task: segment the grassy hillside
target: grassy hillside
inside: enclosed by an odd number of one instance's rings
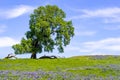
[[[35,59],[37,60],[31,59],[1,59],[0,62],[0,74],[3,76],[0,78],[4,78],[5,76],[5,74],[10,75],[15,76],[15,79],[19,77],[17,76],[23,76],[21,75],[18,74],[28,74],[24,72],[34,73],[36,72],[37,74],[35,75],[41,76],[41,72],[39,75],[38,73],[42,71],[42,72],[46,72],[43,77],[40,78],[40,80],[48,80],[48,78],[52,78],[50,80],[56,80],[54,79],[63,80],[69,80],[74,78],[78,78],[78,80],[82,79],[83,80],[87,78],[93,79],[94,80],[95,78],[98,79],[103,78],[103,80],[107,78],[113,79],[111,78],[113,78],[117,80],[119,78],[120,74],[120,57],[118,56],[78,56],[69,58],[53,59]],[[57,75],[58,77],[53,78],[53,74]],[[30,79],[35,78],[33,75]],[[15,71],[18,75],[14,75]],[[51,76],[49,73],[51,72],[53,72]],[[12,78],[10,77],[8,77],[8,78]],[[6,73],[5,72],[7,71],[7,73]],[[66,75],[67,77],[64,76]],[[26,78],[24,79],[27,80]],[[4,74],[3,73],[4,71]],[[27,76],[24,76],[25,77]]]

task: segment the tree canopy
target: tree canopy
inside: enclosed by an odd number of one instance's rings
[[[74,35],[74,28],[72,24],[72,21],[65,21],[66,15],[63,10],[59,8],[55,5],[47,5],[45,6],[41,6],[34,10],[34,12],[30,15],[29,26],[29,31],[28,31],[25,33],[26,37],[22,39],[20,44],[13,45],[12,47],[14,50],[16,55],[17,54],[32,53],[31,58],[36,58],[36,54],[38,53],[42,53],[43,51],[46,52],[53,52],[53,51],[57,46],[58,51],[63,54],[64,50],[63,46],[65,46],[69,45],[71,39]]]

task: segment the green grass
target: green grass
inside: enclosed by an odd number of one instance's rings
[[[49,71],[56,71],[71,72],[77,74],[86,76],[92,74],[98,76],[103,76],[101,77],[109,76],[111,75],[116,76],[120,75],[120,57],[107,56],[100,58],[93,57],[87,56],[78,56],[76,57],[67,58],[55,59],[0,59],[0,70],[7,70],[24,71],[36,71],[40,70]]]

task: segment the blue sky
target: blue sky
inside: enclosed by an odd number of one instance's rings
[[[13,53],[14,53],[13,49],[10,47],[13,45],[20,42],[21,38],[25,36],[25,32],[28,31],[29,27],[29,16],[33,11],[36,8],[40,6],[44,6],[48,4],[52,5],[56,5],[63,10],[66,14],[66,20],[72,20],[73,24],[73,25],[75,28],[75,35],[71,40],[71,44],[64,48],[64,53],[61,54],[60,55],[56,49],[53,53],[41,53],[38,57],[45,54],[48,55],[53,55],[69,57],[73,56],[82,55],[119,55],[120,53],[120,3],[119,5],[120,1],[118,0],[73,0],[70,1],[66,0],[23,0],[25,1],[19,0],[0,0],[0,58],[3,58],[8,55],[6,54]],[[17,55],[17,57],[30,57],[30,55]]]

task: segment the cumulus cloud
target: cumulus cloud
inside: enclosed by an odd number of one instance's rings
[[[19,41],[9,37],[0,37],[0,47],[9,47],[15,44],[19,43]]]
[[[32,12],[34,8],[35,7],[24,5],[21,5],[17,6],[11,9],[3,9],[5,10],[1,9],[0,12],[1,10],[0,17],[10,19],[11,18],[15,18],[20,16],[26,13]]]

